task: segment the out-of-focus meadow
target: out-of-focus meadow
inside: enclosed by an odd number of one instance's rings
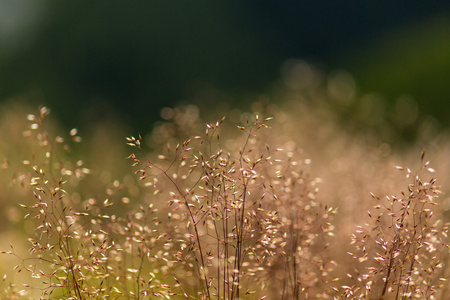
[[[0,275],[5,274],[0,290],[4,298],[142,299],[149,297],[212,299],[250,299],[359,298],[400,298],[444,299],[450,288],[450,262],[446,223],[450,222],[450,139],[448,128],[450,65],[450,13],[444,1],[433,9],[425,4],[405,7],[395,0],[377,4],[305,5],[221,2],[214,4],[201,1],[179,5],[135,3],[129,6],[117,1],[106,3],[59,4],[23,2],[23,6],[7,2],[1,3],[0,104],[0,228]],[[270,285],[284,286],[281,292]]]

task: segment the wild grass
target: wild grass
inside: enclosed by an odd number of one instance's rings
[[[13,142],[14,148],[2,148],[2,155],[10,157],[2,163],[2,181],[6,183],[2,201],[10,214],[6,223],[15,236],[14,242],[1,243],[4,263],[15,262],[14,270],[0,269],[6,274],[0,287],[2,297],[9,299],[371,299],[444,299],[449,289],[448,202],[445,193],[449,187],[440,187],[448,178],[445,135],[433,140],[443,145],[440,151],[433,147],[431,157],[443,159],[433,166],[422,151],[398,151],[389,139],[383,140],[375,130],[363,135],[359,130],[350,131],[333,113],[336,103],[323,101],[316,105],[303,98],[323,99],[323,89],[311,83],[305,90],[283,89],[278,92],[285,104],[275,105],[263,99],[255,103],[251,113],[232,111],[218,121],[205,122],[195,106],[168,108],[163,111],[164,122],[159,123],[150,135],[127,137],[128,153],[116,152],[106,138],[82,139],[75,128],[65,134],[59,133],[45,106],[36,114],[25,115],[28,123],[18,122],[24,133],[20,138],[9,137],[4,123],[0,132]],[[334,82],[332,97],[344,97]],[[393,166],[405,163],[417,166],[413,168]],[[15,151],[16,145],[22,145],[19,157]],[[127,155],[130,167],[122,167]],[[82,143],[88,143],[88,151],[83,150]],[[25,247],[21,240],[29,241]]]
[[[444,243],[447,238],[448,225],[443,223],[441,219],[435,217],[433,207],[437,205],[440,189],[436,185],[436,179],[432,177],[425,181],[419,174],[424,171],[434,173],[434,169],[428,167],[429,162],[424,162],[424,151],[421,155],[422,166],[416,174],[412,174],[411,170],[400,167],[397,168],[406,172],[406,177],[412,179],[406,190],[402,190],[398,196],[386,196],[382,198],[372,195],[376,202],[372,212],[368,211],[368,216],[373,220],[364,226],[359,226],[356,232],[352,236],[352,241],[358,254],[350,253],[360,263],[355,274],[358,285],[345,287],[345,294],[349,296],[357,295],[364,298],[376,298],[385,299],[390,293],[394,299],[418,298],[423,299],[433,299],[440,289],[444,286],[446,279],[442,277],[443,259],[449,246]]]

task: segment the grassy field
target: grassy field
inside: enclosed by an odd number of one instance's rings
[[[192,105],[164,109],[161,114],[165,121],[156,123],[151,133],[126,137],[117,124],[98,124],[83,137],[76,129],[65,130],[44,106],[38,109],[21,104],[9,104],[2,107],[0,120],[1,196],[1,272],[5,274],[0,288],[2,297],[9,299],[384,299],[444,299],[450,287],[448,224],[450,215],[450,201],[447,195],[450,172],[450,139],[445,130],[437,130],[433,122],[417,113],[412,99],[400,100],[394,109],[384,108],[382,100],[375,95],[357,95],[351,75],[337,72],[323,82],[316,71],[302,62],[291,62],[284,71],[284,84],[275,88],[270,96],[262,96],[246,111],[231,109],[219,113],[206,111]],[[414,128],[414,140],[405,140],[398,134],[406,128]]]

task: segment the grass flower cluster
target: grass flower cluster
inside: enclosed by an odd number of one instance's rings
[[[2,201],[8,214],[3,221],[15,237],[10,245],[2,243],[2,266],[13,260],[15,267],[0,269],[5,275],[0,286],[1,297],[7,299],[357,299],[444,299],[449,289],[448,202],[445,188],[437,185],[448,178],[447,171],[432,168],[422,152],[397,155],[387,142],[378,142],[376,131],[371,137],[342,129],[346,127],[332,115],[334,104],[305,105],[298,97],[324,98],[314,85],[306,91],[285,90],[281,92],[285,104],[277,106],[263,99],[254,104],[252,113],[227,112],[227,119],[205,123],[195,105],[166,109],[162,112],[163,119],[149,135],[126,138],[127,150],[115,153],[107,138],[81,139],[76,128],[60,135],[45,106],[36,114],[29,114],[18,142],[11,137],[15,151],[0,147],[0,154],[9,156],[2,162],[2,182],[6,183]],[[411,164],[421,163],[414,170],[394,165],[407,162]],[[342,98],[338,83],[333,83],[333,96]],[[111,152],[100,154],[106,163],[98,164],[96,149]],[[431,150],[436,157],[445,157],[445,151]],[[0,134],[6,134],[5,124],[0,124]]]

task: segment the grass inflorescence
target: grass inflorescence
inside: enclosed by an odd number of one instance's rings
[[[257,107],[264,113],[241,114],[236,126],[224,119],[203,125],[197,108],[190,106],[164,110],[165,121],[156,126],[151,136],[128,137],[128,160],[132,166],[118,180],[107,172],[107,167],[79,159],[81,139],[76,128],[60,136],[48,121],[49,110],[43,106],[37,115],[27,115],[29,124],[23,133],[30,151],[20,164],[5,160],[4,169],[13,169],[13,182],[22,189],[19,204],[24,220],[16,219],[16,225],[28,228],[19,235],[28,240],[28,252],[12,244],[1,252],[16,261],[15,274],[29,273],[29,280],[9,274],[3,277],[2,296],[12,299],[30,298],[51,299],[404,299],[443,299],[448,287],[448,226],[437,175],[422,151],[418,160],[420,164],[415,172],[406,167],[386,167],[394,158],[377,149],[369,149],[345,135],[337,136],[332,126],[317,133],[317,139],[304,149],[317,149],[313,161],[305,155],[309,152],[298,147],[307,135],[295,135],[287,125],[298,124],[299,132],[304,132],[301,121],[311,125],[310,112],[292,116],[280,109],[258,103]],[[337,146],[331,150],[321,147],[324,139]],[[312,111],[319,116],[327,115],[325,110]],[[334,183],[328,179],[335,173],[339,175]],[[316,170],[327,170],[322,179]],[[339,146],[348,151],[336,153]],[[405,175],[396,178],[395,172]],[[274,117],[261,117],[272,113]]]

